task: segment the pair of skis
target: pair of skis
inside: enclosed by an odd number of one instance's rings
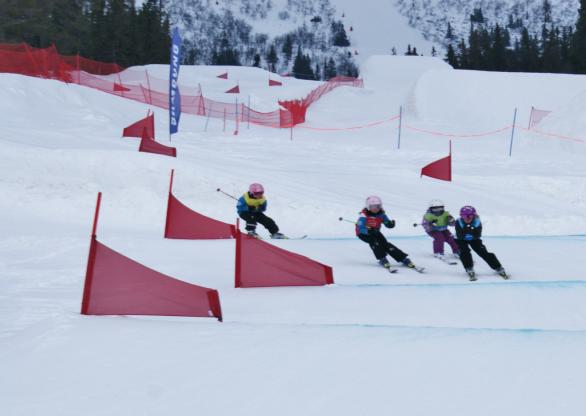
[[[398,269],[394,267],[392,267],[389,263],[388,266],[383,266],[389,273],[393,274],[398,272]],[[424,267],[420,267],[413,265],[413,267],[405,266],[403,266],[416,271],[419,273],[423,273],[425,269]]]
[[[292,237],[284,236],[280,238],[270,238],[268,239],[277,240],[302,240],[307,238],[309,236],[307,235],[301,235],[303,236],[296,237]],[[257,234],[256,235],[250,234],[246,234],[249,236],[253,238],[255,238],[259,240],[264,240],[264,238]]]
[[[470,281],[477,281],[476,273],[473,271],[469,271],[467,272]],[[502,272],[497,272],[498,275],[505,280],[509,280],[510,278],[510,276],[505,272],[507,271],[500,271]]]

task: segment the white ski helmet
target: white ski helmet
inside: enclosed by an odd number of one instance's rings
[[[432,199],[429,203],[428,208],[442,207],[442,208],[444,207],[444,203],[442,200],[436,199]]]
[[[370,207],[377,206],[380,208],[382,208],[382,200],[377,196],[370,196],[366,199],[365,206],[368,209],[370,209]]]

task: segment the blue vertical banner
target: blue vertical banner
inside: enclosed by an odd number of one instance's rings
[[[170,130],[170,135],[178,132],[178,129],[181,112],[181,99],[178,82],[181,56],[181,40],[178,28],[174,28],[173,33],[170,57],[169,93],[169,108]]]

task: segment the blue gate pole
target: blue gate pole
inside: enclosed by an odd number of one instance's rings
[[[397,149],[400,149],[401,136],[402,124],[402,106],[400,106],[399,123],[398,132],[397,145]]]
[[[509,156],[513,155],[512,154],[512,149],[515,132],[516,122],[517,112],[517,108],[515,108],[514,113],[514,117],[513,122],[511,135],[509,152]]]

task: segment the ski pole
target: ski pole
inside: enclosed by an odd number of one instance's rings
[[[237,200],[239,199],[225,192],[219,188],[217,188],[217,192],[220,192],[225,195],[235,200]]]
[[[357,222],[349,220],[342,217],[339,217],[339,221],[343,221],[348,222],[353,224],[357,224],[355,223]]]

